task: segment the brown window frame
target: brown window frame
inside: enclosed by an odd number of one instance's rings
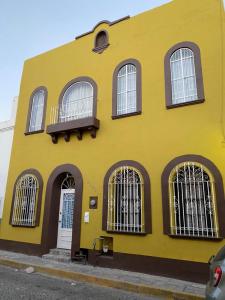
[[[219,240],[225,237],[225,222],[224,218],[225,214],[225,208],[224,193],[223,180],[220,172],[213,162],[206,158],[202,156],[191,154],[183,155],[175,158],[168,163],[164,169],[161,178],[162,199],[163,215],[163,233],[173,238],[188,239],[192,239],[215,240]],[[219,237],[206,237],[190,236],[175,235],[171,234],[170,223],[170,216],[169,193],[169,187],[168,183],[169,177],[173,168],[182,163],[188,161],[193,161],[201,164],[207,168],[213,176],[215,180],[215,200],[217,204],[217,215],[219,227]]]
[[[141,71],[142,73],[140,62],[136,59],[131,58],[123,61],[117,65],[115,69],[113,74],[112,91],[112,119],[117,119],[141,114],[142,112],[142,76]],[[137,109],[135,112],[119,115],[117,113],[117,79],[118,73],[121,68],[127,64],[131,64],[135,66],[136,68],[136,97]]]
[[[11,225],[14,227],[18,227],[33,228],[39,226],[40,222],[41,204],[42,200],[43,184],[43,180],[41,174],[35,169],[26,169],[28,170],[24,170],[17,178],[15,182],[13,190],[13,194],[11,208],[9,223]],[[12,221],[14,206],[16,192],[16,188],[17,184],[21,177],[22,177],[27,174],[30,174],[35,176],[37,179],[39,184],[39,188],[37,200],[37,204],[36,215],[35,224],[34,226],[16,225],[12,224]]]
[[[91,50],[93,51],[100,54],[101,53],[110,45],[109,42],[109,36],[107,31],[106,30],[102,30],[100,31],[96,34],[94,44],[94,48]],[[97,45],[99,35],[103,33],[104,34],[105,34],[106,39],[106,43],[102,43],[101,45]]]
[[[124,160],[116,163],[109,168],[105,175],[103,183],[103,197],[102,220],[102,230],[113,233],[118,234],[138,235],[142,235],[151,234],[152,232],[152,227],[151,206],[150,177],[147,171],[139,162],[131,160]],[[143,178],[144,182],[144,209],[145,231],[140,233],[136,232],[126,232],[112,231],[108,231],[107,227],[108,211],[108,185],[109,179],[113,172],[113,171],[122,166],[130,166],[136,168],[141,174]]]
[[[184,41],[186,42],[182,42],[178,43],[169,49],[166,54],[164,60],[165,91],[166,103],[166,107],[167,109],[190,105],[202,103],[205,101],[204,90],[202,71],[201,58],[200,49],[196,43],[188,41]],[[196,75],[197,95],[197,99],[195,100],[182,103],[173,104],[172,101],[172,93],[171,78],[170,59],[173,53],[180,48],[188,48],[192,51],[194,55],[195,71]]]
[[[48,91],[46,87],[44,86],[39,86],[33,91],[30,97],[28,111],[27,116],[27,120],[26,124],[25,133],[23,134],[28,135],[42,133],[44,132],[45,128],[46,111],[47,103]],[[44,95],[45,93],[44,99],[44,103],[43,114],[41,128],[40,130],[33,131],[29,131],[30,123],[31,114],[32,110],[33,100],[34,95],[40,90],[44,90]]]

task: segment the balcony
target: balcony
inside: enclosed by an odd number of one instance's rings
[[[89,132],[92,138],[96,138],[96,132],[99,127],[100,121],[93,116],[93,111],[91,103],[87,101],[76,101],[76,103],[69,103],[69,105],[65,105],[51,108],[50,121],[50,125],[47,126],[47,132],[51,137],[54,144],[58,143],[58,137],[63,136],[65,141],[69,142],[72,134],[77,136],[78,140],[82,140],[83,132]]]

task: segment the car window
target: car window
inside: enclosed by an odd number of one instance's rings
[[[225,259],[225,246],[223,247],[222,247],[216,255],[214,259],[214,261],[219,261]]]

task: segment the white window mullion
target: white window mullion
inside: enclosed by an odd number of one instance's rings
[[[126,78],[125,76],[126,80],[126,87],[125,88],[126,92],[125,96],[126,94],[125,110],[128,111],[128,67],[126,64]]]
[[[181,58],[181,71],[182,79],[183,93],[183,98],[185,101],[185,95],[186,97],[185,92],[185,87],[184,76],[185,78],[184,73],[184,68],[183,64],[184,58],[183,59],[182,49],[179,49]]]

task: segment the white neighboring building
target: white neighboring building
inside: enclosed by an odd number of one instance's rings
[[[6,188],[8,171],[9,167],[11,152],[13,138],[16,115],[17,109],[18,97],[14,97],[12,107],[12,111],[10,120],[0,122],[0,220],[2,217],[3,208],[4,202],[5,192]]]

